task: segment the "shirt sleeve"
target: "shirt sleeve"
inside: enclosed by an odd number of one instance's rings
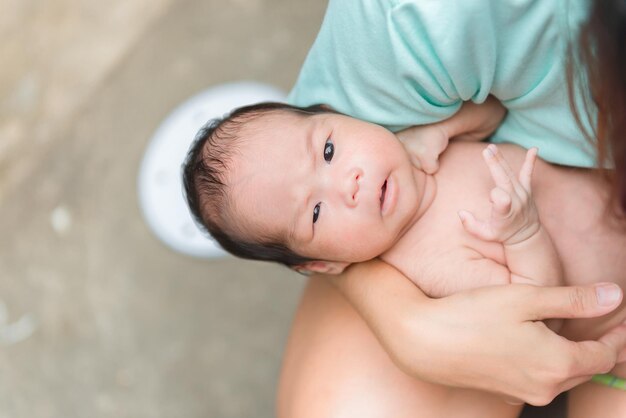
[[[575,37],[577,25],[585,16],[587,2],[583,0],[341,0],[330,0],[320,32],[305,61],[298,79],[288,98],[290,103],[300,106],[326,104],[342,113],[382,125],[395,132],[409,126],[426,124],[444,120],[457,112],[464,100],[482,103],[490,93],[498,98],[508,110],[508,115],[494,136],[493,141],[514,143],[526,148],[537,145],[541,158],[565,165],[593,166],[595,156],[593,144],[587,141],[570,109],[565,76],[568,43]]]
[[[403,2],[383,1],[331,0],[318,36],[306,59],[298,79],[288,99],[293,104],[300,106],[324,103],[343,113],[379,124],[395,131],[408,126],[431,123],[445,119],[455,113],[460,107],[462,101],[425,33],[427,29],[419,25],[419,15]]]

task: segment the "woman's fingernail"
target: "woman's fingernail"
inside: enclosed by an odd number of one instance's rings
[[[598,304],[602,306],[609,306],[613,305],[620,300],[621,296],[621,289],[617,285],[613,284],[603,284],[596,286],[596,292]]]

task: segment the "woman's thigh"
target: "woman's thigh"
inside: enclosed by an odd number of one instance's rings
[[[449,388],[424,382],[408,376],[395,366],[362,319],[345,299],[325,279],[313,277],[309,281],[294,320],[285,353],[278,392],[277,408],[279,418],[386,417],[402,418],[407,417],[517,417],[521,408],[509,405],[492,395],[481,392]]]

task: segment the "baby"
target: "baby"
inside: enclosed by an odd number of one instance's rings
[[[397,268],[428,294],[438,298],[470,287],[517,282],[540,285],[585,284],[598,277],[623,285],[626,280],[626,235],[605,220],[602,202],[606,202],[606,186],[593,171],[554,166],[536,159],[537,150],[525,151],[515,145],[486,146],[466,141],[488,137],[505,114],[492,100],[484,105],[466,105],[456,116],[437,125],[411,128],[396,135],[381,127],[339,114],[322,106],[299,108],[271,102],[242,108],[202,129],[192,147],[184,166],[185,191],[193,215],[227,251],[244,258],[277,261],[302,272],[339,273],[350,264],[378,257]],[[575,340],[597,337],[626,318],[624,308],[599,319],[566,321],[560,333]],[[459,139],[448,146],[448,138]]]

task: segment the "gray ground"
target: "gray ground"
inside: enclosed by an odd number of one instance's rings
[[[171,252],[152,235],[140,216],[135,179],[142,153],[154,129],[174,107],[192,95],[215,84],[242,79],[269,83],[288,90],[320,25],[326,1],[273,0],[0,0],[0,295],[0,417],[271,417],[283,346],[303,282],[300,277],[276,266],[224,258],[217,261],[193,259]]]
[[[144,223],[139,212],[136,187],[138,165],[150,135],[166,114],[188,97],[212,85],[240,79],[259,80],[288,90],[320,25],[326,3],[286,0],[210,0],[110,1],[72,0],[42,1],[0,0],[1,67],[0,74],[0,341],[0,417],[271,417],[282,350],[303,283],[300,277],[276,266],[228,259],[213,261],[193,259],[174,253],[157,241]]]

